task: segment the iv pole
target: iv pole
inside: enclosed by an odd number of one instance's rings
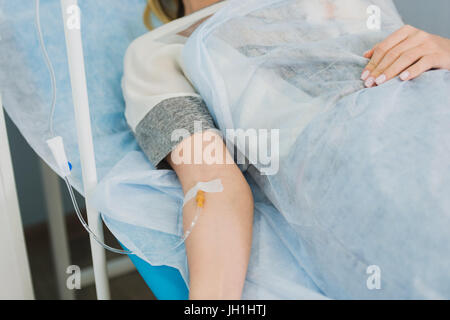
[[[82,175],[89,226],[99,239],[103,241],[103,227],[101,217],[99,213],[90,203],[90,194],[97,185],[97,178],[95,157],[90,118],[88,96],[81,33],[80,9],[76,0],[61,0],[61,4],[64,24],[68,61],[71,82],[78,143],[79,147],[82,171]],[[101,300],[106,300],[110,299],[109,281],[108,283],[105,250],[90,235],[90,241],[96,287],[97,298]]]

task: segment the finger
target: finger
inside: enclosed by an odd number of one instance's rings
[[[414,33],[416,29],[409,26],[405,26],[393,33],[380,43],[375,46],[373,54],[369,62],[363,71],[362,76],[361,74],[361,79],[364,80],[368,79],[369,75],[373,71],[384,56],[390,49],[402,41],[406,39],[409,35]]]
[[[404,81],[411,80],[417,77],[423,73],[431,69],[436,67],[435,63],[436,59],[434,55],[428,55],[421,58],[421,59],[411,66],[406,70],[400,74],[400,79]]]
[[[393,63],[380,75],[376,78],[375,83],[379,85],[395,77],[426,55],[426,53],[423,46],[418,46],[405,52],[399,56],[397,60]]]
[[[365,52],[364,52],[363,56],[368,59],[370,59],[372,56],[374,52],[374,48],[373,48],[369,50]]]
[[[413,30],[408,26],[404,26],[390,35],[384,40],[375,46],[374,54],[368,64],[368,69],[373,70],[378,64],[387,52],[392,48],[407,38],[409,35],[413,34]]]
[[[370,75],[375,79],[384,74],[385,70],[391,66],[395,62],[405,53],[417,47],[423,43],[423,36],[416,34],[409,37],[398,44],[389,50],[381,60],[379,63],[371,73]],[[426,55],[425,49],[427,48],[423,48],[423,55]],[[383,80],[388,80],[387,78]]]

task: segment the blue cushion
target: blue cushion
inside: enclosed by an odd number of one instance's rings
[[[129,255],[130,258],[136,267],[138,271],[152,291],[158,300],[187,300],[189,295],[188,289],[179,271],[174,268],[166,266],[153,266],[143,260],[135,255]]]

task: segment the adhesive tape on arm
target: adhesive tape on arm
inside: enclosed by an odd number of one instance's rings
[[[187,192],[184,198],[183,204],[183,208],[185,206],[187,202],[188,202],[195,197],[198,191],[201,190],[207,193],[215,193],[222,192],[224,189],[222,184],[221,179],[217,179],[207,182],[199,182],[192,188]]]

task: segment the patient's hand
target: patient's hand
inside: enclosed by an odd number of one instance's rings
[[[361,79],[365,81],[365,86],[370,87],[381,84],[399,75],[401,80],[406,81],[417,77],[424,72],[434,68],[450,70],[450,39],[445,38],[428,33],[408,25],[406,25],[395,32],[373,48],[365,53],[364,57],[371,59],[361,75]]]

